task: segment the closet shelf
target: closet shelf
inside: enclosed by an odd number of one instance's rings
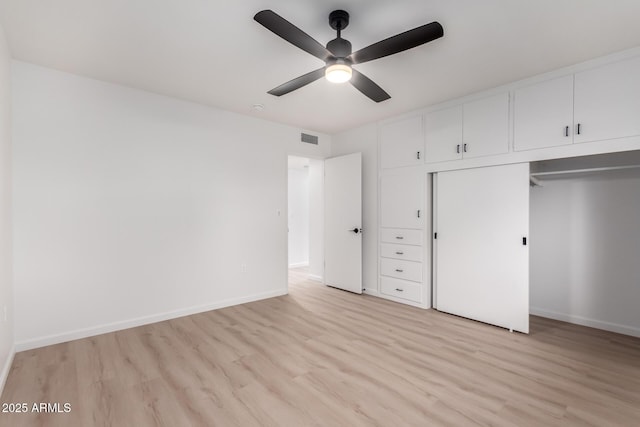
[[[563,170],[551,171],[539,172],[533,172],[530,174],[531,182],[536,185],[540,185],[541,180],[545,178],[558,177],[566,175],[570,175],[592,173],[611,171],[634,169],[640,168],[640,165],[627,165],[623,166],[600,167],[588,168],[577,169]]]

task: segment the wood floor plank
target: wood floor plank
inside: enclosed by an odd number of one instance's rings
[[[23,352],[16,354],[2,397],[4,403],[71,403],[71,413],[0,413],[0,426],[178,426],[351,426],[609,426],[636,427],[640,418],[640,339],[532,316],[529,336],[431,310],[424,310],[365,295],[355,295],[306,280],[305,269],[291,270],[288,295]]]

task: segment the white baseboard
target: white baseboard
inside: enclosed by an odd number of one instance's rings
[[[379,296],[379,292],[377,289],[373,288],[365,288],[363,291],[364,294],[375,296]]]
[[[293,263],[289,264],[289,268],[295,268],[308,267],[309,265],[309,263],[307,262],[301,262],[299,263]]]
[[[70,341],[130,328],[163,321],[186,316],[222,308],[280,296],[287,294],[287,288],[238,298],[229,299],[203,305],[195,306],[163,313],[110,323],[93,327],[80,329],[68,332],[30,339],[15,343],[15,351],[22,351]]]
[[[309,274],[308,277],[308,279],[314,281],[322,283],[324,282],[323,277],[321,276]]]
[[[12,344],[10,351],[0,374],[0,396],[4,389],[5,384],[9,374],[16,351],[16,346]]]
[[[609,331],[637,337],[640,337],[640,328],[603,321],[565,313],[560,313],[539,308],[531,307],[530,310],[530,314],[561,321],[595,328]]]

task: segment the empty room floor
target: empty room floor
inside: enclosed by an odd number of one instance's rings
[[[0,426],[158,426],[437,426],[491,425],[496,426],[637,426],[640,419],[640,339],[532,316],[530,335],[525,335],[430,310],[423,310],[368,296],[355,295],[304,280],[303,271],[293,272],[288,295],[19,353],[16,355],[2,398],[3,403],[28,403],[29,413],[0,414]],[[30,413],[33,403],[70,403],[69,413]]]

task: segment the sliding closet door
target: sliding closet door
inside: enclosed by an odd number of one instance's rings
[[[437,174],[435,201],[435,229],[438,238],[434,241],[435,263],[436,308],[441,311],[526,333],[529,328],[529,280],[528,273],[529,259],[527,242],[529,221],[529,163],[443,172]]]

